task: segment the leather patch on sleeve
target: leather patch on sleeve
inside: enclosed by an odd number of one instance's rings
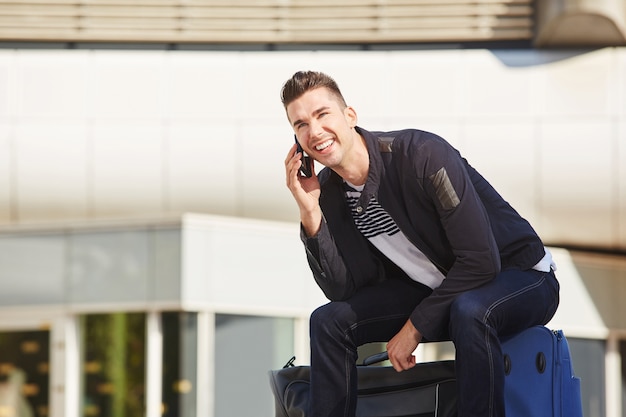
[[[392,145],[395,138],[393,137],[380,137],[378,138],[379,146],[379,151],[382,153],[391,153],[392,151]]]
[[[459,205],[460,200],[451,182],[446,170],[443,167],[434,174],[429,177],[435,188],[437,196],[442,207],[447,210],[452,209]]]

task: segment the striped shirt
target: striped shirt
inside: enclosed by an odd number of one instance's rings
[[[406,273],[412,279],[434,289],[438,287],[445,277],[425,255],[414,245],[408,240],[391,217],[374,197],[368,206],[367,210],[356,210],[363,186],[355,186],[346,182],[346,196],[348,205],[357,228],[361,234],[369,240],[373,245]]]

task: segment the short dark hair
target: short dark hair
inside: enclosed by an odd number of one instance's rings
[[[321,72],[311,71],[297,71],[290,79],[286,81],[281,90],[281,100],[285,108],[292,102],[308,91],[318,88],[325,87],[334,95],[343,107],[347,106],[342,94],[336,82],[328,75]]]

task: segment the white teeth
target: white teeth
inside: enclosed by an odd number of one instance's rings
[[[326,148],[331,145],[334,141],[331,139],[330,139],[315,147],[315,149],[319,151],[320,151]]]

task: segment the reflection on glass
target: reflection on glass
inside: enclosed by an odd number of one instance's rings
[[[606,388],[605,381],[606,375],[605,370],[606,340],[599,340],[583,339],[568,337],[568,342],[571,354],[574,372],[581,380],[581,390],[583,411],[583,415],[591,417],[600,416],[606,416],[606,405],[605,401],[606,393]]]
[[[146,318],[144,313],[112,313],[81,316],[81,328],[83,352],[82,371],[83,395],[82,413],[84,417],[132,417],[145,415],[145,348],[146,338],[145,334]]]
[[[619,345],[619,351],[621,359],[622,365],[622,417],[626,417],[626,340],[622,340]]]
[[[274,407],[273,400],[268,390],[267,370],[279,368],[285,364],[294,353],[294,319],[222,314],[216,314],[216,324],[215,394],[215,416],[265,416],[274,415]]]
[[[162,407],[163,417],[196,417],[196,407],[197,391],[196,387],[197,375],[197,328],[198,324],[197,313],[189,312],[164,312],[162,316],[163,342],[163,381],[162,390],[163,402]]]
[[[23,417],[43,417],[48,416],[49,405],[49,331],[18,331],[16,332],[0,332],[0,416]]]

